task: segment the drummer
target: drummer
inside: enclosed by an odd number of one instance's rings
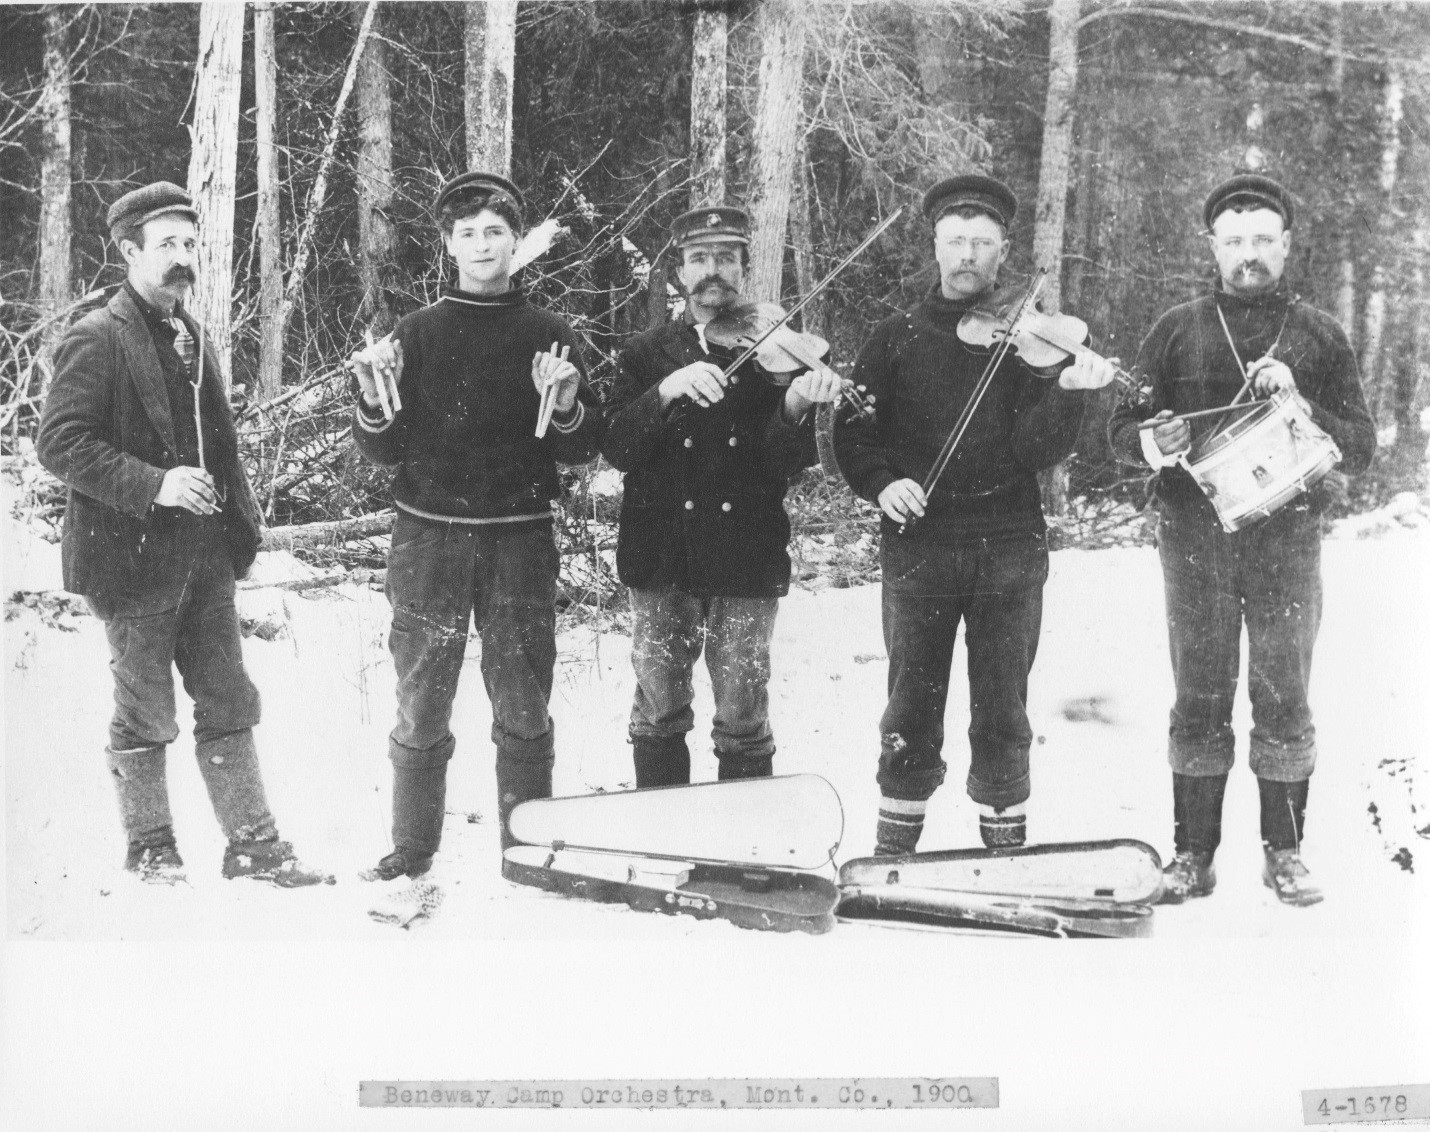
[[[1334,440],[1342,455],[1341,471],[1357,475],[1369,466],[1377,443],[1350,344],[1337,321],[1300,301],[1283,283],[1295,211],[1292,194],[1269,177],[1239,173],[1211,190],[1202,214],[1219,277],[1211,293],[1167,311],[1156,323],[1140,349],[1138,368],[1151,383],[1153,416],[1147,421],[1145,405],[1122,404],[1109,421],[1109,440],[1120,461],[1153,469],[1175,696],[1170,722],[1175,857],[1165,871],[1165,903],[1210,894],[1216,882],[1212,859],[1220,841],[1223,794],[1234,759],[1232,712],[1240,661],[1241,625],[1246,624],[1249,647],[1248,680],[1252,714],[1248,762],[1259,783],[1264,882],[1285,904],[1310,905],[1323,899],[1300,855],[1309,782],[1318,755],[1307,689],[1321,609],[1320,530],[1323,486],[1312,488],[1269,516],[1230,534],[1222,529],[1212,505],[1179,460],[1238,416],[1180,416],[1255,398],[1291,398]]]

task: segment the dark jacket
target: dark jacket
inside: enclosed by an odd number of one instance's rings
[[[562,317],[528,303],[519,288],[494,296],[480,296],[449,289],[439,301],[402,319],[394,333],[403,350],[404,365],[399,390],[402,407],[391,423],[359,402],[353,425],[355,444],[370,461],[399,468],[393,487],[395,504],[416,515],[475,523],[551,521],[551,502],[562,492],[555,462],[580,465],[595,457],[604,423],[598,399],[587,383],[577,338]],[[582,373],[577,406],[565,419],[554,418],[543,439],[534,437],[540,398],[531,377],[533,358],[555,342],[572,348],[569,359]]]
[[[960,341],[956,329],[969,304],[945,299],[937,288],[911,313],[894,315],[878,324],[858,356],[852,379],[876,398],[876,419],[854,418],[835,426],[835,452],[841,469],[856,494],[875,503],[883,489],[900,478],[924,481],[977,385],[992,351]],[[908,529],[907,538],[941,543],[988,534],[1041,532],[1045,530],[1037,473],[1072,454],[1088,393],[1060,388],[1055,378],[1062,367],[1037,374],[1012,353],[1005,356],[958,447],[932,493],[926,517]],[[885,533],[899,528],[885,517]]]
[[[801,424],[787,423],[781,410],[785,393],[751,363],[741,368],[723,400],[703,409],[682,398],[662,412],[657,386],[668,374],[701,359],[725,367],[734,357],[716,346],[705,354],[694,326],[679,320],[638,335],[621,355],[619,374],[608,400],[608,431],[602,450],[607,460],[625,474],[617,553],[618,574],[626,586],[650,589],[676,588],[697,597],[777,597],[788,593],[790,524],[782,503],[791,476],[817,460],[811,412]]]
[[[1298,389],[1312,407],[1312,420],[1333,439],[1343,456],[1339,469],[1353,475],[1367,469],[1376,449],[1375,431],[1360,384],[1354,352],[1337,321],[1279,289],[1263,296],[1243,297],[1219,290],[1169,310],[1156,323],[1140,348],[1136,368],[1151,382],[1151,404],[1119,404],[1108,423],[1109,444],[1120,461],[1147,469],[1136,425],[1164,409],[1186,413],[1230,404],[1244,381],[1216,311],[1219,304],[1243,364],[1261,357],[1280,336],[1274,355],[1290,367]],[[1211,513],[1210,505],[1189,473],[1177,464],[1156,473],[1155,493],[1164,504]],[[1297,505],[1316,515],[1324,506],[1324,482],[1313,487]],[[1191,422],[1194,438],[1221,427],[1216,417]]]
[[[94,596],[180,592],[187,575],[195,524],[204,521],[182,509],[153,504],[166,470],[179,465],[171,403],[153,336],[134,298],[122,287],[103,308],[86,315],[68,332],[57,353],[55,375],[43,413],[36,445],[40,462],[69,488],[62,543],[63,584],[69,592]],[[218,355],[206,341],[202,398],[206,437],[215,439],[204,460],[217,481],[227,487],[222,516],[235,574],[242,577],[254,560],[260,540],[260,525],[253,493],[238,457],[236,433],[231,410],[223,393]],[[200,328],[187,312],[179,311],[196,341]]]

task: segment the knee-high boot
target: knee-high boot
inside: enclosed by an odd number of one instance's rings
[[[652,735],[635,735],[631,737],[637,789],[686,784],[690,783],[690,755],[685,734],[668,736]]]
[[[197,761],[215,814],[228,842],[267,841],[276,839],[277,833],[267,802],[251,729],[245,729],[198,742],[196,748]]]
[[[121,820],[127,842],[125,868],[148,879],[168,881],[181,879],[182,861],[177,852],[167,791],[166,770],[166,746],[158,746],[120,750],[106,747],[107,765],[115,785]]]
[[[500,736],[497,743],[496,774],[502,852],[518,843],[510,832],[510,817],[516,806],[525,801],[551,797],[554,760],[554,732],[548,732],[545,736],[529,740],[507,735]]]

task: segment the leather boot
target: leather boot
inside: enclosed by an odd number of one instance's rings
[[[631,736],[636,789],[690,784],[690,755],[685,734],[667,736]]]
[[[1304,831],[1304,821],[1310,781],[1282,782],[1259,778],[1261,834],[1265,856],[1262,881],[1274,891],[1281,902],[1294,906],[1309,906],[1320,902],[1324,897],[1320,888],[1310,879],[1309,872],[1298,854]]]
[[[726,781],[770,777],[772,774],[773,750],[767,755],[757,756],[738,754],[727,754],[717,750],[717,781]]]
[[[1173,773],[1175,857],[1164,870],[1163,890],[1158,903],[1177,904],[1191,898],[1209,895],[1217,884],[1212,860],[1221,840],[1221,818],[1227,775],[1193,776]]]
[[[222,868],[223,876],[228,879],[247,878],[267,883],[279,888],[295,888],[321,884],[333,885],[337,879],[325,870],[307,865],[298,859],[291,844],[274,836],[268,838],[232,840],[226,848]]]
[[[1025,845],[1027,828],[1026,803],[1018,803],[1002,808],[982,804],[978,805],[980,837],[985,847],[991,849],[1016,848]]]
[[[502,852],[519,842],[510,833],[510,819],[512,812],[521,802],[551,797],[554,755],[534,758],[520,758],[499,750],[496,763],[499,814]]]
[[[214,812],[227,839],[231,842],[263,841],[276,839],[277,833],[266,799],[251,729],[245,729],[200,742],[196,746],[196,756]]]

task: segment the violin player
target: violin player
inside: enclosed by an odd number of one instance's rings
[[[694,209],[673,221],[672,242],[680,260],[675,274],[687,300],[682,317],[636,336],[621,354],[617,379],[607,401],[608,427],[602,453],[625,476],[616,564],[633,606],[632,660],[637,682],[629,725],[637,788],[689,783],[691,770],[687,733],[694,727],[692,669],[704,650],[714,695],[712,735],[720,780],[770,776],[775,748],[768,715],[769,652],[779,597],[788,593],[790,524],[782,503],[790,477],[817,460],[813,423],[815,404],[840,397],[840,379],[822,366],[805,371],[783,388],[766,377],[753,358],[726,376],[739,352],[713,342],[705,329],[740,304],[749,262],[749,218],[740,207],[717,206]]]
[[[1176,697],[1171,713],[1168,750],[1172,774],[1175,857],[1165,871],[1164,902],[1208,895],[1216,885],[1212,858],[1220,842],[1223,796],[1234,759],[1233,711],[1244,621],[1249,644],[1248,688],[1252,714],[1248,762],[1258,781],[1265,882],[1285,904],[1310,905],[1323,898],[1300,857],[1309,780],[1318,754],[1306,689],[1321,612],[1320,531],[1323,491],[1315,487],[1265,518],[1234,532],[1223,531],[1212,505],[1185,468],[1176,465],[1195,440],[1193,423],[1179,415],[1201,412],[1194,431],[1207,436],[1232,418],[1205,416],[1205,409],[1228,405],[1242,392],[1290,394],[1340,449],[1342,471],[1355,475],[1369,467],[1377,441],[1358,378],[1355,354],[1336,320],[1298,301],[1282,283],[1296,207],[1289,191],[1269,177],[1242,173],[1219,184],[1204,201],[1203,218],[1219,277],[1211,292],[1166,312],[1141,345],[1137,366],[1152,383],[1151,407],[1120,404],[1109,421],[1109,442],[1121,462],[1156,471],[1157,540],[1164,574],[1168,630]]]
[[[923,485],[991,361],[992,348],[968,343],[958,333],[965,314],[999,299],[998,274],[1008,255],[1017,202],[1012,190],[993,177],[971,174],[941,180],[923,198],[940,279],[915,310],[879,322],[859,354],[852,380],[867,389],[876,402],[876,414],[835,423],[835,451],[852,490],[881,507],[882,610],[889,665],[887,706],[880,721],[881,752],[876,776],[881,792],[875,854],[892,855],[915,852],[930,798],[944,779],[944,718],[956,632],[965,625],[970,691],[968,795],[978,806],[980,835],[989,848],[1024,844],[1030,782],[1027,686],[1039,636],[1048,553],[1037,473],[1067,457],[1073,449],[1089,395],[1113,380],[1113,364],[1088,353],[1036,372],[1012,352],[1002,359],[955,452],[930,495]]]

